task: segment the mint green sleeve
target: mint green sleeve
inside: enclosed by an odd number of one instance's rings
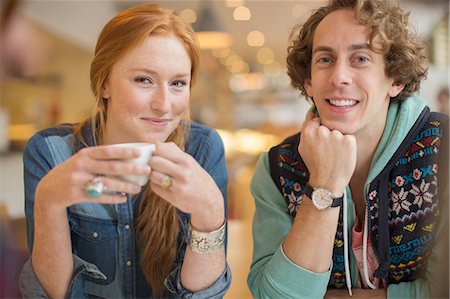
[[[259,160],[251,184],[251,191],[254,197],[256,210],[253,221],[253,236],[254,246],[253,257],[248,278],[248,284],[254,298],[323,298],[326,292],[332,269],[324,273],[314,273],[297,265],[288,259],[282,249],[282,244],[292,225],[293,219],[289,214],[286,202],[274,183],[269,172],[268,153],[263,153]]]
[[[389,285],[387,289],[387,299],[396,298],[448,298],[449,294],[448,286],[449,276],[449,246],[449,217],[448,213],[449,209],[448,186],[446,186],[442,192],[448,196],[442,196],[443,203],[440,209],[441,213],[441,217],[437,225],[435,232],[436,234],[434,238],[435,242],[433,249],[427,259],[427,267],[424,279],[417,279],[415,281]]]

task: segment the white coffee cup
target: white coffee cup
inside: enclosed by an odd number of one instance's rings
[[[111,146],[133,148],[140,151],[140,156],[136,158],[129,161],[131,163],[137,164],[148,165],[148,163],[155,150],[155,145],[148,143],[123,143],[119,144],[115,144]],[[143,176],[131,175],[120,175],[118,177],[124,180],[135,183],[141,186],[145,185],[149,178],[148,175]]]

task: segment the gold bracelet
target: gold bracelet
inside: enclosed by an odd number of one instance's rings
[[[189,220],[188,234],[189,242],[189,246],[192,251],[201,254],[210,253],[220,249],[224,247],[225,231],[225,226],[226,220],[220,228],[211,232],[200,232],[194,229],[191,224]]]

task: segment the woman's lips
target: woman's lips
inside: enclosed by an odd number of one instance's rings
[[[162,118],[140,118],[145,122],[155,126],[162,127],[166,126],[170,121],[170,119]]]

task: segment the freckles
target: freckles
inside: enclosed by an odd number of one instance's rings
[[[190,98],[190,95],[188,94],[184,96],[175,101],[172,107],[173,107],[173,112],[178,115],[183,113],[186,109],[188,106]]]

